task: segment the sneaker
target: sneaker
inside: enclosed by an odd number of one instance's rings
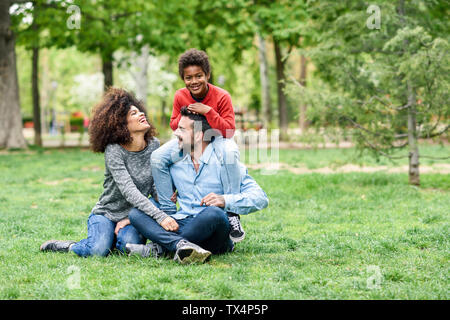
[[[45,242],[40,246],[40,251],[47,251],[64,252],[68,252],[71,245],[75,243],[75,241],[66,241],[54,240],[50,240]]]
[[[240,218],[239,215],[232,213],[227,213],[228,218],[230,225],[231,228],[229,236],[231,240],[235,243],[242,241],[245,237],[245,231],[244,231],[240,222]]]
[[[182,264],[199,263],[203,263],[211,256],[211,252],[204,249],[197,245],[186,240],[180,240],[175,248],[177,248],[174,259],[175,260]]]
[[[145,245],[141,244],[133,244],[127,243],[126,246],[126,253],[130,256],[135,254],[140,255],[140,256],[145,258],[151,256],[155,257],[153,258],[158,258],[162,256],[164,252],[163,248],[158,244],[157,243],[149,242],[151,243]]]

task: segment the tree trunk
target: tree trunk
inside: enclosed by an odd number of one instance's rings
[[[258,45],[259,53],[260,73],[261,91],[261,110],[263,117],[264,128],[268,128],[272,118],[271,109],[270,91],[268,71],[268,66],[266,54],[266,50],[265,41],[259,32],[258,35],[259,47]]]
[[[278,102],[279,120],[279,124],[281,133],[281,137],[283,140],[287,138],[288,118],[287,115],[287,99],[285,93],[285,89],[286,81],[284,71],[285,62],[282,59],[281,49],[278,41],[274,38],[274,44],[276,64],[277,84]]]
[[[408,83],[408,103],[410,106],[408,109],[407,120],[408,118],[408,135],[409,157],[409,183],[413,185],[420,186],[419,163],[419,153],[417,137],[416,109],[415,100],[415,96],[413,91],[410,85]]]
[[[409,108],[407,109],[408,135],[409,159],[409,183],[413,185],[420,186],[419,163],[419,153],[417,137],[416,105],[416,97],[413,89],[409,81],[407,81],[408,101]],[[403,25],[406,25],[405,18],[405,13],[404,0],[399,0],[397,10],[400,16],[401,21]],[[405,49],[409,43],[405,39]]]
[[[35,133],[34,140],[34,145],[42,147],[42,138],[41,119],[40,100],[38,80],[39,82],[39,48],[35,46],[32,50],[32,87],[33,109],[33,113],[34,135]]]
[[[104,77],[104,91],[106,91],[109,87],[113,86],[113,55],[111,52],[107,52],[102,54],[102,70]]]
[[[22,130],[22,118],[20,108],[19,91],[16,65],[15,44],[15,37],[11,29],[11,22],[9,13],[10,1],[0,1],[0,148],[25,148],[27,145]]]
[[[166,112],[166,100],[164,97],[161,102],[161,117],[160,121],[162,126],[165,127],[167,125]]]
[[[301,132],[304,132],[307,128],[307,122],[306,115],[307,107],[305,103],[301,101],[300,105],[299,114],[299,126],[301,130]],[[301,59],[300,74],[299,83],[304,87],[306,87],[307,65],[307,61],[305,56],[301,55],[300,61]]]

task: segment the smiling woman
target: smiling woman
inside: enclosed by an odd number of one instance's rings
[[[126,252],[126,244],[145,244],[146,240],[130,223],[128,216],[130,209],[138,208],[154,219],[160,224],[169,217],[149,200],[149,195],[156,196],[150,162],[152,152],[160,146],[159,141],[154,137],[155,130],[152,124],[147,121],[145,108],[133,95],[122,89],[110,88],[106,93],[100,103],[94,107],[92,121],[89,129],[91,146],[94,152],[105,152],[105,179],[103,183],[104,190],[88,219],[88,237],[78,242],[53,240],[47,241],[40,246],[41,251],[60,251],[65,252],[72,251],[78,255],[84,257],[93,255],[106,256],[112,249],[116,248],[122,252]]]
[[[129,130],[136,130],[136,132],[143,132],[145,142],[156,135],[156,130],[154,126],[148,123],[146,119],[146,112],[145,108],[139,100],[125,90],[116,88],[110,88],[106,93],[102,101],[94,107],[91,124],[89,128],[90,140],[91,147],[94,152],[104,152],[107,144],[116,143],[125,146],[130,144],[133,140]]]

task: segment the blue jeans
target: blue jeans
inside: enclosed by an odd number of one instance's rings
[[[217,207],[207,207],[195,216],[189,216],[183,219],[177,220],[179,227],[178,231],[174,232],[167,231],[162,227],[153,219],[138,209],[134,208],[130,211],[129,216],[132,225],[146,238],[161,245],[167,251],[172,252],[176,252],[176,245],[180,240],[184,239],[196,244],[207,250],[211,251],[214,255],[232,251],[233,247],[233,242],[229,239],[230,225],[226,213],[221,209]],[[156,206],[160,205],[151,200]]]
[[[88,237],[76,243],[71,247],[71,251],[82,257],[93,256],[91,255],[106,256],[115,246],[120,252],[125,252],[125,246],[127,243],[138,244],[145,244],[146,240],[132,225],[128,225],[119,230],[117,238],[114,232],[115,231],[116,223],[101,215],[91,213],[88,219]]]

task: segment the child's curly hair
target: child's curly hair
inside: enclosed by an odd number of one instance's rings
[[[127,115],[131,106],[134,106],[146,115],[146,110],[143,104],[132,94],[123,89],[117,88],[109,88],[104,95],[102,100],[92,109],[91,121],[89,127],[89,138],[91,149],[95,152],[103,153],[108,144],[126,144],[131,142],[132,138],[127,127]],[[150,128],[146,133],[144,137],[146,141],[151,140],[156,134],[156,130],[152,123],[149,122]]]
[[[206,75],[210,74],[210,65],[208,56],[205,51],[194,49],[189,49],[180,56],[178,61],[179,65],[179,74],[182,80],[184,80],[184,70],[185,68],[193,65],[198,66],[203,70]]]

